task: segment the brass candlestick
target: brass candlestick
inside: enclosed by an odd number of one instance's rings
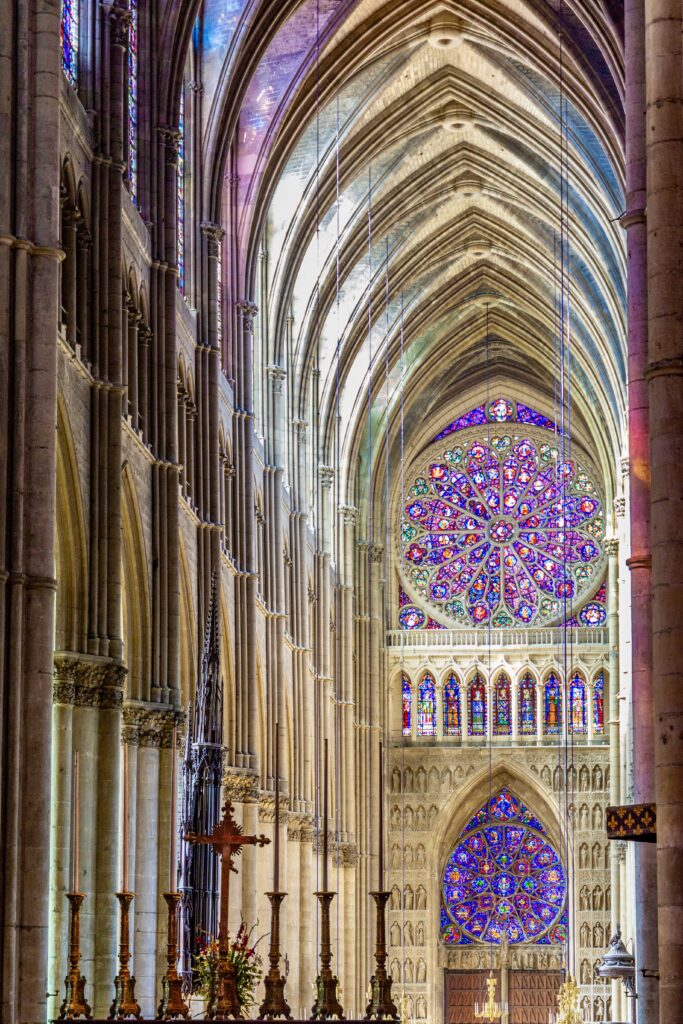
[[[189,1008],[183,999],[182,990],[182,980],[177,971],[178,917],[178,912],[181,894],[177,892],[168,892],[163,894],[167,904],[168,910],[167,941],[167,967],[165,975],[162,981],[162,996],[157,1012],[157,1016],[160,1020],[167,1021],[181,1017],[185,1019],[189,1018]]]
[[[259,1010],[258,1020],[271,1020],[281,1017],[291,1021],[290,1008],[285,999],[284,992],[286,980],[279,971],[280,949],[279,929],[280,925],[280,910],[281,904],[287,894],[282,892],[270,892],[266,893],[271,905],[271,932],[269,954],[270,969],[264,980],[265,996]]]
[[[80,955],[80,925],[79,918],[80,908],[85,896],[79,892],[66,893],[70,908],[69,969],[65,979],[66,993],[60,1008],[58,1020],[71,1020],[81,1017],[92,1019],[91,1009],[85,998],[84,991],[86,980],[81,974],[79,969]]]
[[[115,993],[107,1020],[123,1020],[127,1018],[142,1020],[139,1004],[135,1001],[135,978],[130,974],[129,964],[131,957],[129,941],[129,918],[130,906],[134,897],[134,893],[124,891],[115,894],[120,906],[119,972],[114,981]]]
[[[320,900],[321,910],[320,971],[316,978],[316,1000],[312,1009],[310,1020],[324,1020],[336,1017],[340,1020],[345,1020],[344,1012],[337,995],[339,980],[332,972],[331,967],[332,956],[330,934],[330,905],[336,893],[325,890],[314,894]]]
[[[391,997],[392,980],[386,971],[386,961],[387,957],[386,942],[385,908],[391,893],[386,891],[375,891],[370,894],[376,902],[376,928],[377,934],[375,952],[376,969],[370,981],[370,998],[363,1020],[384,1019],[399,1020],[399,1013]]]
[[[212,992],[207,1014],[209,1018],[216,1020],[243,1019],[242,1010],[238,995],[236,972],[234,965],[228,958],[228,941],[226,937],[224,950],[219,938],[219,956],[216,983]]]

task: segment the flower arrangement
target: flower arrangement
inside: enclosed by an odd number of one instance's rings
[[[238,1000],[243,1009],[248,1009],[255,1003],[255,988],[262,976],[262,960],[256,949],[260,939],[252,943],[253,927],[249,931],[243,921],[234,939],[230,940],[229,945],[228,959],[234,965]],[[210,937],[201,944],[198,952],[193,959],[193,970],[196,981],[194,991],[209,1002],[213,996],[218,975],[219,950],[217,939]]]

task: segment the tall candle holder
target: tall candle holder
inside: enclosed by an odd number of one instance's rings
[[[390,897],[391,893],[387,891],[375,891],[370,894],[376,903],[376,922],[375,971],[370,980],[370,997],[363,1020],[378,1020],[383,1019],[400,1020],[399,1012],[392,998],[392,980],[386,970],[387,951],[386,946],[386,905]]]
[[[58,1015],[58,1020],[73,1020],[80,1017],[90,1020],[92,1016],[91,1009],[85,998],[85,990],[86,979],[80,972],[79,966],[80,958],[80,931],[79,912],[85,896],[79,892],[66,893],[70,908],[69,968],[65,979],[66,993]]]
[[[167,968],[162,983],[162,996],[157,1011],[157,1017],[161,1020],[166,1021],[180,1018],[187,1019],[189,1015],[189,1008],[183,999],[182,986],[182,980],[177,970],[178,948],[178,913],[181,896],[180,892],[168,892],[163,894],[168,907],[167,941]]]
[[[265,893],[271,904],[271,924],[269,954],[270,969],[264,979],[265,995],[259,1010],[258,1020],[272,1020],[278,1018],[291,1019],[290,1007],[285,999],[284,992],[286,978],[280,972],[279,966],[280,956],[280,911],[282,903],[287,894],[279,890],[279,839],[280,817],[279,762],[279,723],[275,724],[275,786],[274,841],[273,845],[274,861],[274,870],[273,891]]]
[[[336,893],[328,891],[328,742],[325,738],[324,747],[324,792],[323,815],[323,885],[322,890],[314,894],[320,902],[321,915],[320,970],[315,983],[316,999],[311,1012],[310,1020],[325,1020],[335,1017],[344,1021],[344,1013],[338,997],[339,980],[333,973],[331,967],[332,957],[330,923],[330,907]]]
[[[120,911],[119,971],[114,981],[115,993],[107,1020],[123,1020],[127,1018],[142,1020],[140,1008],[135,998],[135,978],[130,974],[129,964],[131,957],[129,941],[129,920],[130,906],[134,897],[134,893],[125,891],[116,893],[116,897],[119,902]]]

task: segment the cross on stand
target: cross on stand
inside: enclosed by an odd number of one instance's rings
[[[255,836],[244,835],[241,826],[232,817],[233,807],[228,800],[223,807],[223,815],[220,821],[213,829],[210,835],[198,835],[189,832],[184,838],[191,844],[212,846],[214,853],[221,858],[220,914],[218,948],[218,994],[212,996],[209,1016],[218,1020],[226,1020],[232,1017],[238,1019],[243,1017],[237,993],[235,969],[229,957],[228,920],[230,871],[238,872],[232,860],[241,853],[241,848],[246,845],[257,845],[262,847],[271,841],[265,835]]]

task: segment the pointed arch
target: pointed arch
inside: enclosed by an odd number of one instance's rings
[[[74,440],[64,397],[59,393],[57,401],[57,459],[55,573],[57,581],[55,650],[86,651],[87,595],[87,542],[82,498]]]
[[[436,686],[434,676],[430,671],[426,670],[422,675],[419,685],[418,692],[417,715],[417,732],[419,736],[434,736],[436,732]]]
[[[587,725],[588,721],[587,708],[587,692],[586,677],[581,671],[575,670],[572,674],[568,690],[568,724],[570,732],[574,734],[586,734],[588,730]]]
[[[455,672],[450,670],[443,683],[443,736],[456,736],[461,734],[462,727],[461,714],[460,682]]]
[[[125,660],[128,668],[127,681],[127,698],[137,700],[149,700],[151,696],[151,644],[149,582],[148,567],[138,497],[129,467],[125,465],[123,470],[121,510],[122,532],[122,630]]]
[[[559,675],[552,669],[546,676],[543,685],[543,732],[547,735],[558,735],[562,732],[563,712],[562,686]]]
[[[487,703],[487,687],[485,679],[477,669],[467,685],[467,696],[468,736],[475,737],[485,737],[487,733],[488,712]]]
[[[494,684],[492,698],[493,702],[492,713],[494,735],[510,736],[512,732],[512,684],[509,674],[502,669],[497,675]]]
[[[405,736],[410,736],[412,732],[412,684],[409,676],[404,670],[401,675],[402,713],[402,734]]]
[[[533,673],[528,668],[522,672],[518,682],[518,731],[520,736],[535,736],[537,732],[537,682]]]

